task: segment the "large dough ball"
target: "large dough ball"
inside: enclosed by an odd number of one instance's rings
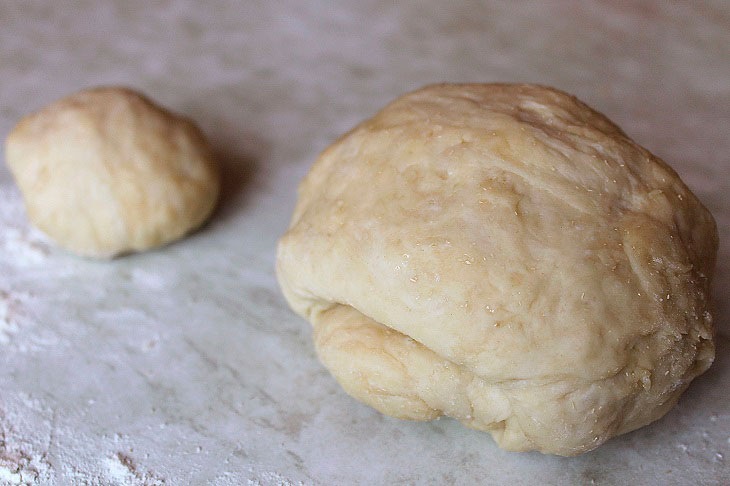
[[[293,309],[313,323],[316,348],[321,359],[347,392],[387,415],[423,421],[447,414],[468,426],[490,432],[501,448],[572,456],[593,449],[611,437],[641,427],[665,415],[691,380],[711,366],[715,350],[707,295],[718,243],[714,219],[671,168],[628,138],[616,125],[572,96],[536,85],[474,85],[434,85],[401,97],[326,149],[303,181],[290,229],[278,244],[277,269],[280,284]]]
[[[6,145],[6,160],[22,192],[30,220],[63,247],[82,256],[103,258],[160,246],[179,238],[202,223],[214,208],[219,190],[218,171],[201,131],[190,121],[165,110],[140,94],[124,88],[99,88],[84,91],[64,98],[21,120],[8,137]]]

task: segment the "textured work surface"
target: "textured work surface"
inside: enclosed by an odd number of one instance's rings
[[[145,2],[137,0],[112,2],[0,2],[0,135],[5,136],[20,116],[74,90],[99,83],[131,84],[167,106],[197,119],[225,164],[224,200],[210,223],[189,238],[162,250],[102,263],[80,260],[52,247],[27,224],[19,195],[5,167],[0,168],[0,484],[210,484],[456,483],[567,484],[722,484],[730,474],[730,262],[730,120],[730,10],[725,2],[636,2],[625,8],[595,2],[494,3],[475,10],[474,2],[420,2],[396,7],[389,2]],[[295,200],[295,186],[316,156],[334,138],[402,92],[443,79],[449,81],[530,81],[550,84],[573,93],[612,118],[637,141],[671,164],[714,214],[721,237],[714,290],[719,336],[717,363],[691,386],[674,410],[657,423],[611,441],[592,453],[571,459],[499,451],[487,434],[466,430],[455,422],[410,423],[384,417],[346,396],[313,355],[310,326],[289,311],[275,284],[273,268],[275,241],[286,228]]]

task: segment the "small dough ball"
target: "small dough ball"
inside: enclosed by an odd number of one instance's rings
[[[557,90],[533,85],[434,85],[403,96],[335,142],[320,157],[302,183],[291,226],[278,245],[277,272],[282,291],[295,311],[312,322],[317,354],[347,392],[387,415],[414,420],[430,420],[446,414],[469,427],[490,432],[502,448],[573,456],[597,447],[608,439],[659,419],[672,407],[691,380],[708,369],[715,355],[708,293],[718,242],[714,219],[669,166],[629,139],[616,125],[575,98]]]
[[[23,195],[30,220],[63,247],[81,256],[104,258],[165,245],[200,225],[212,213],[219,191],[219,179],[216,164],[202,133],[190,120],[169,112],[142,95],[126,88],[104,87],[80,92],[62,99],[22,119],[9,135],[6,144],[6,160]]]

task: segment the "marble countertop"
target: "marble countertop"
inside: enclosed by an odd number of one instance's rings
[[[19,194],[5,166],[0,167],[0,484],[213,484],[217,485],[374,484],[728,484],[730,472],[730,67],[730,7],[726,1],[658,1],[400,2],[374,1],[159,1],[0,1],[0,136],[5,137],[20,116],[74,90],[98,84],[128,84],[198,121],[211,140],[225,169],[222,203],[210,223],[190,237],[161,250],[102,262],[85,261],[57,249],[27,223]],[[488,435],[465,429],[450,419],[416,424],[385,417],[348,397],[315,359],[309,325],[289,311],[276,285],[273,268],[275,241],[285,230],[295,199],[295,187],[318,153],[337,136],[402,92],[436,81],[528,81],[549,84],[575,94],[613,119],[640,143],[671,164],[715,215],[722,238],[713,295],[717,303],[718,353],[715,365],[692,385],[674,410],[657,423],[616,439],[589,454],[572,459],[498,450]]]

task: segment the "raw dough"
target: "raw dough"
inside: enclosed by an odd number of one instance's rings
[[[30,220],[63,247],[82,256],[104,258],[163,245],[179,238],[202,223],[214,208],[219,190],[218,171],[202,133],[191,121],[167,111],[140,94],[125,88],[108,87],[88,90],[66,97],[21,120],[8,137],[6,145],[6,160],[22,192]]]
[[[533,85],[434,85],[401,97],[326,149],[302,183],[291,226],[278,245],[277,271],[282,290],[294,310],[313,324],[317,354],[348,393],[388,415],[423,421],[447,414],[468,426],[490,432],[501,448],[574,456],[595,448],[611,437],[636,429],[665,415],[691,380],[709,368],[714,358],[713,330],[707,295],[719,239],[713,218],[670,167],[628,138],[616,125],[572,96],[550,88]]]

